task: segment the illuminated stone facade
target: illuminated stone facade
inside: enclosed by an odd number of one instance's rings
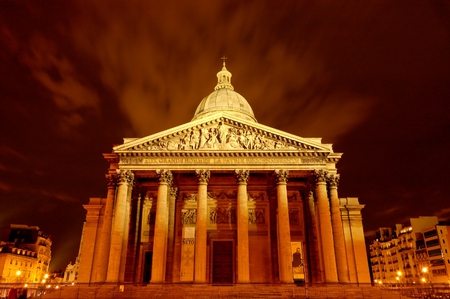
[[[377,237],[374,239],[369,247],[370,253],[370,259],[373,276],[375,282],[381,285],[426,285],[430,283],[447,286],[450,282],[450,262],[449,237],[450,225],[447,223],[439,223],[437,216],[422,216],[418,218],[411,218],[409,226],[404,227],[398,223],[395,228],[380,228],[377,233]]]
[[[103,155],[110,165],[107,175],[108,189],[106,198],[92,198],[85,207],[87,213],[81,248],[78,282],[108,282],[113,283],[132,282],[140,284],[179,283],[235,284],[248,283],[291,283],[305,280],[309,283],[371,283],[364,240],[360,205],[357,198],[338,198],[339,175],[335,166],[341,157],[341,153],[334,153],[331,144],[323,144],[319,138],[303,138],[258,123],[249,104],[231,85],[231,76],[224,64],[222,70],[217,74],[218,82],[213,92],[201,101],[191,122],[146,137],[125,139],[123,144],[114,147],[113,152]]]
[[[6,241],[0,242],[0,283],[40,283],[48,277],[49,266],[51,259],[51,247],[52,243],[50,237],[46,235],[36,226],[20,225],[14,224],[5,230],[3,239]]]

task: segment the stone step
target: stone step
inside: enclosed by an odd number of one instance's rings
[[[51,299],[120,299],[169,298],[191,299],[230,298],[243,298],[247,299],[260,298],[274,299],[295,298],[303,299],[304,298],[357,299],[397,299],[401,298],[400,294],[396,292],[388,291],[375,287],[366,286],[362,287],[354,286],[337,285],[329,286],[313,286],[279,285],[261,285],[255,284],[228,286],[224,286],[172,284],[152,285],[145,286],[127,285],[122,286],[102,284],[104,285],[79,285],[63,287],[57,290],[48,290],[42,298]]]

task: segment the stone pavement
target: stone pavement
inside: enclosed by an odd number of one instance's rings
[[[215,286],[204,284],[163,284],[143,286],[129,285],[81,285],[69,286],[48,292],[41,298],[70,299],[108,299],[117,298],[130,299],[153,298],[182,298],[191,299],[228,298],[265,298],[269,299],[300,298],[317,298],[344,299],[348,298],[357,299],[399,299],[408,297],[402,296],[397,292],[381,289],[377,287],[367,286],[330,285],[312,286],[297,286],[293,284],[277,284],[273,285],[265,284],[257,284],[222,286]]]

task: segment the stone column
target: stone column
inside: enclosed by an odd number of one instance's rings
[[[308,183],[308,187],[305,194],[308,199],[308,227],[307,225],[308,235],[307,242],[309,249],[309,265],[305,261],[305,266],[312,270],[311,271],[309,278],[308,284],[316,283],[320,283],[324,282],[323,264],[322,257],[322,252],[318,225],[316,211],[316,205],[314,199],[313,185]]]
[[[210,170],[195,170],[198,178],[197,212],[197,217],[195,235],[195,255],[194,282],[199,283],[206,283],[207,281],[206,277],[207,239],[207,193],[207,186],[210,176]]]
[[[237,283],[250,283],[249,272],[249,248],[248,225],[248,206],[247,183],[249,175],[249,170],[235,170],[238,187],[237,202],[237,271]]]
[[[116,175],[112,174],[106,174],[107,186],[108,189],[103,219],[103,223],[100,242],[99,246],[99,250],[100,254],[96,263],[96,275],[93,282],[104,282],[106,281],[108,266],[108,261],[109,255],[104,253],[109,251],[110,247],[112,222],[114,202],[117,184],[117,179]]]
[[[279,252],[278,256],[279,262],[279,270],[280,282],[285,283],[293,283],[292,262],[292,255],[290,233],[289,216],[287,192],[287,185],[288,171],[280,170],[275,170],[275,176],[277,188],[278,230],[278,248]]]
[[[119,170],[118,168],[117,172],[118,184],[118,188],[116,197],[116,201],[114,209],[114,216],[111,233],[111,243],[109,253],[107,276],[107,282],[118,282],[123,280],[123,277],[119,276],[121,261],[123,255],[122,250],[124,246],[123,242],[126,238],[125,234],[128,234],[128,223],[125,223],[127,218],[126,212],[127,208],[128,189],[134,178],[133,172],[129,170]]]
[[[170,170],[156,170],[159,180],[156,208],[156,215],[154,232],[152,266],[151,283],[163,283],[165,280],[165,271],[167,252],[166,253],[167,245],[167,241],[168,223],[167,219],[168,213],[168,204],[167,206],[168,198],[169,186],[172,182],[172,174]]]
[[[338,174],[334,175],[328,175],[327,179],[329,188],[330,199],[331,209],[331,219],[334,242],[334,245],[336,257],[337,270],[338,278],[339,282],[347,283],[350,282],[349,271],[346,253],[342,221],[339,201],[337,189],[339,181],[339,175]]]
[[[322,249],[325,274],[325,282],[338,282],[335,252],[329,204],[327,193],[326,178],[326,172],[322,170],[314,171],[316,183],[315,195],[317,199],[317,206]]]
[[[170,195],[168,205],[168,233],[167,262],[166,281],[173,281],[173,262],[174,258],[173,257],[174,253],[175,221],[175,205],[178,188],[171,187],[169,191]]]

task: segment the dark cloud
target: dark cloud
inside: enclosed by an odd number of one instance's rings
[[[54,268],[60,268],[75,257],[84,214],[82,206],[90,196],[106,196],[104,177],[107,165],[102,159],[101,153],[110,151],[113,143],[121,143],[123,137],[142,137],[189,121],[202,98],[212,92],[216,82],[215,73],[221,69],[221,55],[228,55],[227,68],[232,72],[234,89],[249,101],[259,122],[304,137],[322,137],[324,143],[334,143],[334,151],[345,153],[337,168],[341,174],[340,196],[358,196],[365,205],[364,216],[366,235],[379,226],[386,226],[422,215],[437,215],[444,219],[449,218],[445,173],[449,166],[445,151],[450,145],[447,136],[450,126],[448,115],[450,90],[448,86],[450,49],[448,4],[417,1],[187,1],[2,1],[0,10],[0,57],[4,63],[1,67],[0,152],[0,197],[1,223],[25,222],[30,225],[38,225],[54,238]]]

